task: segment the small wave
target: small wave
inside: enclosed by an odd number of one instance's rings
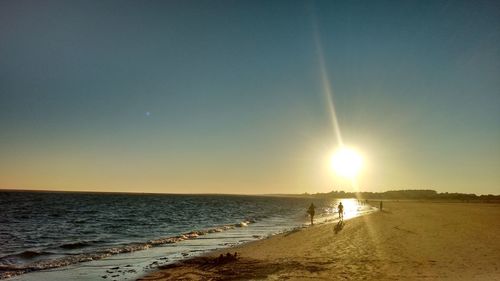
[[[46,255],[50,255],[54,253],[43,251],[38,251],[28,250],[17,254],[14,254],[1,257],[0,260],[15,259],[32,259],[39,256]]]
[[[29,259],[46,254],[50,254],[51,253],[40,251],[31,251],[27,250],[29,251],[25,251],[17,255],[17,256],[22,258]]]
[[[75,249],[87,247],[92,245],[92,243],[87,241],[77,241],[79,242],[68,243],[61,245],[58,247],[65,249]]]
[[[133,252],[146,249],[157,246],[180,242],[186,240],[195,239],[203,235],[210,233],[221,232],[240,227],[246,226],[251,223],[255,222],[255,220],[248,220],[232,225],[225,225],[203,230],[197,230],[171,237],[167,237],[151,240],[144,243],[136,243],[124,245],[117,247],[101,250],[97,252],[91,253],[78,254],[56,259],[36,261],[30,264],[21,266],[7,265],[0,265],[0,279],[10,278],[11,277],[29,272],[56,268],[78,263],[102,259],[114,255]],[[93,242],[83,241],[64,244],[58,247],[66,249],[74,249],[88,246]],[[20,254],[26,257],[33,257],[44,254],[52,254],[47,252],[26,251]]]

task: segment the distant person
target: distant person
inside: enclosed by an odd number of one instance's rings
[[[339,217],[342,221],[343,219],[344,211],[344,207],[341,201],[338,206],[338,211]]]
[[[313,225],[313,221],[315,213],[315,206],[312,202],[307,211],[307,212],[310,216],[311,221],[311,225]]]
[[[383,203],[384,202],[380,201],[380,208],[378,209],[382,210],[383,208]]]

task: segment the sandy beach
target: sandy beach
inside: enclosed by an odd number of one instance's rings
[[[138,280],[160,280],[500,280],[500,208],[500,204],[406,202],[385,202],[383,211],[346,221],[342,227],[336,223],[319,225],[280,235],[212,253],[177,264],[165,266],[149,275]],[[218,255],[238,252],[237,258],[230,257],[221,259]]]

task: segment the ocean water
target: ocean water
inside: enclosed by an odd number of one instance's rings
[[[337,200],[322,200],[305,198],[266,196],[130,194],[0,192],[0,279],[25,280],[100,280],[133,280],[160,265],[173,262],[209,251],[262,238],[299,227],[305,226],[308,222],[306,211],[312,201],[317,207],[317,222],[335,220]],[[353,199],[343,199],[347,217],[356,216],[373,210],[370,206],[364,205]]]

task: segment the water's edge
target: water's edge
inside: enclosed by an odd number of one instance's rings
[[[300,230],[308,225],[308,220],[302,208],[297,209],[297,201],[290,205],[283,205],[274,201],[265,203],[273,207],[270,212],[276,215],[259,217],[252,206],[239,209],[240,215],[233,217],[248,218],[236,223],[225,224],[183,232],[158,238],[151,238],[145,237],[146,241],[116,244],[111,246],[99,247],[92,245],[93,241],[87,241],[80,239],[59,245],[63,254],[59,255],[44,250],[28,249],[14,254],[2,255],[0,259],[8,260],[12,255],[14,259],[24,259],[31,262],[27,263],[0,264],[0,279],[32,281],[37,280],[79,280],[83,281],[94,280],[133,280],[149,274],[160,266],[174,263],[249,242],[262,239],[282,233]],[[321,224],[337,222],[336,204],[341,201],[348,207],[346,211],[345,220],[374,212],[376,208],[366,205],[355,199],[342,199],[327,202],[319,211],[314,224]],[[252,198],[244,201],[259,202],[270,199]],[[302,206],[307,199],[301,199],[298,206]],[[251,217],[257,214],[257,220]],[[242,215],[248,211],[247,215]]]
[[[245,245],[256,241],[249,241],[237,244],[226,246],[228,247],[218,248],[187,257],[174,261],[163,264],[166,265],[184,262],[202,256],[209,256],[214,254],[212,253],[222,250],[230,250],[235,247],[241,247]],[[260,237],[256,240],[265,240],[277,235],[284,235],[305,229],[311,226],[307,224],[302,224],[302,225],[294,227],[275,233],[269,235],[265,237]],[[369,207],[371,208],[350,215],[343,218],[343,221],[346,221],[363,216],[371,214],[379,210],[378,208],[374,207]],[[315,226],[327,224],[332,224],[340,222],[340,218],[335,218],[329,217],[327,218],[319,219],[315,220],[314,224]],[[139,279],[147,276],[152,273],[156,270],[161,270],[157,265],[155,269],[154,267],[150,272],[137,276],[136,279]]]

